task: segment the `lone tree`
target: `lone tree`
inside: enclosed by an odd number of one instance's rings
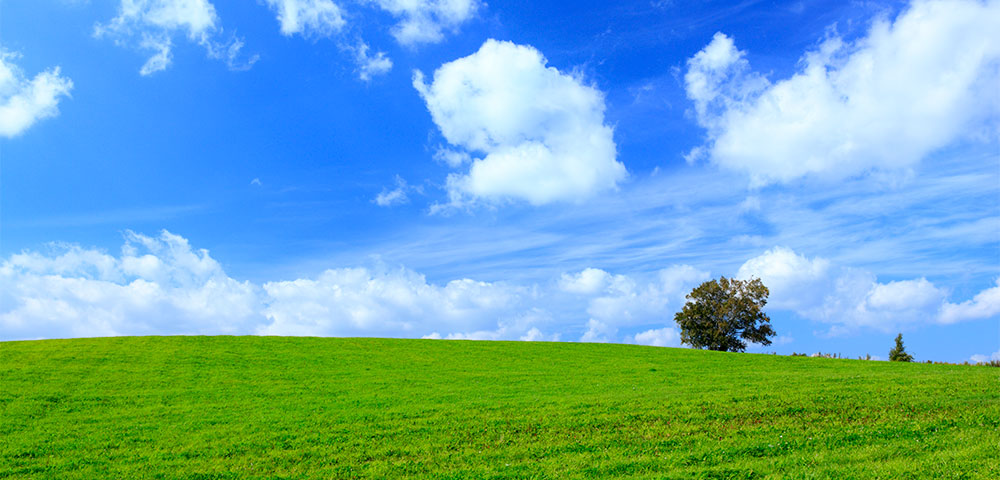
[[[902,339],[902,335],[900,332],[895,339],[895,347],[890,350],[889,355],[889,360],[893,362],[913,362],[913,356],[906,352]]]
[[[681,341],[696,348],[707,348],[711,350],[738,352],[745,351],[747,345],[744,340],[767,346],[772,342],[768,339],[776,333],[771,327],[769,318],[762,310],[766,304],[769,291],[760,279],[744,280],[722,278],[705,282],[696,288],[686,297],[687,301],[682,310],[675,315],[675,320],[681,329]]]

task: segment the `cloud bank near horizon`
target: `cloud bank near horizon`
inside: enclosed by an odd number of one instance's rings
[[[128,232],[119,256],[67,244],[53,244],[47,252],[28,251],[12,255],[0,264],[0,340],[101,336],[172,334],[232,334],[534,340],[636,343],[663,346],[681,346],[672,315],[683,306],[685,293],[712,275],[689,265],[675,265],[661,270],[651,277],[615,274],[594,267],[566,273],[548,282],[529,284],[477,281],[463,277],[437,286],[413,270],[383,266],[328,269],[316,277],[255,283],[231,278],[207,250],[193,248],[184,237],[165,231],[154,237]],[[912,327],[925,323],[942,324],[1000,316],[1000,283],[961,303],[950,303],[947,292],[924,279],[879,283],[872,273],[836,267],[822,258],[810,259],[778,246],[744,263],[737,277],[761,277],[772,290],[770,307],[793,311],[807,319],[833,324],[834,329],[872,329],[880,331]]]
[[[68,244],[53,244],[47,252],[30,251],[12,255],[0,264],[0,297],[4,310],[0,312],[0,340],[65,337],[170,334],[230,334],[405,337],[495,339],[615,341],[617,328],[656,325],[659,335],[651,343],[662,343],[665,322],[683,292],[708,274],[686,266],[668,267],[649,283],[591,268],[547,284],[518,285],[461,278],[439,286],[428,282],[423,275],[403,267],[393,269],[382,266],[328,269],[314,278],[255,283],[232,279],[206,250],[193,248],[184,237],[165,231],[154,237],[128,232],[119,256]],[[595,336],[588,330],[600,323],[606,335]],[[579,318],[580,325],[567,324],[556,318]],[[642,343],[645,336],[633,340]]]
[[[946,289],[936,286],[923,277],[882,283],[878,281],[875,274],[867,270],[835,265],[828,260],[820,257],[810,259],[784,247],[775,247],[743,264],[737,273],[738,278],[761,278],[771,291],[769,304],[780,309],[792,311],[804,318],[832,325],[827,334],[836,335],[854,332],[866,328],[887,333],[922,324],[950,325],[959,322],[991,318],[1000,315],[1000,277],[996,281],[996,285],[980,292],[971,299],[957,304],[948,301],[949,293]]]

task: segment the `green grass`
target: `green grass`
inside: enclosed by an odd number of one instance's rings
[[[0,478],[544,478],[1000,478],[1000,369],[742,354],[619,345],[553,343],[253,337],[136,337],[0,343]]]

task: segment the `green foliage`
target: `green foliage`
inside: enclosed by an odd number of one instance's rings
[[[1000,436],[1000,393],[996,372],[988,368],[741,354],[623,345],[555,343],[257,337],[138,337],[15,342],[0,342],[0,479],[125,479],[504,478],[632,478],[665,479],[728,478],[1000,478],[996,449]]]
[[[912,355],[906,352],[903,343],[901,333],[899,333],[895,340],[895,346],[889,351],[889,360],[893,362],[911,362],[914,360]]]
[[[769,337],[776,335],[770,325],[770,319],[763,311],[769,292],[760,279],[747,280],[729,279],[722,277],[718,280],[707,281],[695,288],[687,297],[687,301],[682,310],[675,315],[675,320],[681,328],[681,341],[696,348],[708,348],[709,350],[739,352],[745,351],[747,345],[744,340],[763,345],[770,345]]]

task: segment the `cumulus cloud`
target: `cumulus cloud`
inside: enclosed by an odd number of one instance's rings
[[[940,322],[946,324],[950,324],[966,320],[970,320],[990,318],[1000,315],[1000,279],[997,279],[996,286],[985,290],[975,295],[972,299],[958,304],[950,303],[945,303],[942,308],[939,317]]]
[[[737,274],[738,279],[760,278],[770,290],[769,307],[794,311],[805,318],[833,324],[830,333],[846,333],[862,328],[870,328],[885,332],[891,332],[909,326],[924,324],[946,324],[964,320],[989,318],[1000,313],[1000,302],[996,302],[1000,286],[983,291],[972,300],[956,305],[947,301],[949,294],[947,290],[936,286],[925,278],[920,278],[880,283],[873,273],[860,269],[836,266],[826,259],[818,258],[810,259],[785,247],[776,247],[742,264]]]
[[[586,312],[589,317],[581,342],[598,342],[611,341],[621,328],[658,324],[674,325],[672,314],[683,306],[685,294],[696,285],[708,278],[709,274],[687,265],[670,266],[658,272],[654,281],[643,284],[626,275],[614,275],[600,269],[588,268],[574,274],[562,274],[557,287],[562,291],[586,299]],[[647,333],[642,340],[631,337],[625,337],[631,343],[648,342],[653,334]],[[666,331],[674,328],[667,326],[658,335],[666,335]]]
[[[661,346],[679,346],[679,334],[672,315],[683,306],[684,294],[710,275],[688,265],[673,266],[647,275],[624,275],[593,268],[567,273],[537,285],[479,281],[465,278],[438,284],[405,267],[389,268],[381,266],[329,269],[314,277],[256,283],[232,279],[206,250],[193,248],[185,238],[165,231],[153,237],[127,231],[123,248],[118,255],[67,244],[51,244],[47,250],[17,253],[0,262],[0,340],[118,335],[183,334],[235,334],[390,337],[548,341],[621,342]],[[771,290],[769,308],[792,310],[803,317],[830,325],[829,334],[857,332],[866,329],[893,333],[910,327],[998,317],[998,284],[961,303],[950,303],[949,292],[924,278],[879,282],[871,272],[838,266],[823,258],[809,258],[778,246],[746,262],[737,273],[739,278],[760,277]],[[779,337],[776,345],[792,339]]]
[[[574,274],[563,274],[560,280],[560,288],[565,291],[570,293],[585,294],[594,294],[602,291],[612,281],[612,276],[604,270],[592,268],[588,268]]]
[[[434,322],[435,329],[450,332],[496,329],[498,320],[513,315],[520,303],[522,291],[515,287],[466,279],[452,281],[443,286],[430,285],[423,276],[405,269],[379,272],[364,268],[329,269],[317,278],[265,283],[263,287],[268,297],[268,306],[265,313],[271,321],[257,332],[262,334],[346,336],[352,335],[414,336],[426,334],[427,322]]]
[[[784,182],[807,175],[839,177],[875,170],[896,171],[911,167],[932,152],[964,138],[996,135],[996,114],[1000,109],[1000,30],[1000,2],[967,0],[916,0],[894,20],[878,18],[863,37],[851,42],[833,33],[801,58],[797,73],[774,83],[750,69],[745,52],[738,49],[731,37],[718,32],[709,44],[688,61],[685,82],[688,97],[694,102],[697,120],[708,132],[708,144],[692,151],[692,156],[707,156],[719,166],[749,173],[756,184]],[[980,130],[987,123],[993,131]]]
[[[805,310],[821,303],[830,287],[832,265],[828,260],[820,258],[809,259],[787,248],[777,246],[761,255],[747,260],[737,272],[737,277],[742,279],[761,278],[770,291],[768,304],[774,308],[790,310]]]
[[[977,354],[971,356],[970,361],[974,363],[984,363],[992,361],[1000,361],[1000,350],[989,355]]]
[[[587,321],[587,331],[580,337],[580,342],[593,343],[607,343],[617,332],[617,328],[595,319],[592,318]]]
[[[62,97],[68,97],[74,85],[70,79],[61,75],[59,66],[40,73],[29,79],[14,61],[18,58],[18,54],[0,50],[0,136],[11,138],[19,135],[40,120],[58,115],[58,103]]]
[[[520,199],[538,205],[559,201],[576,201],[604,190],[613,189],[626,175],[625,167],[615,159],[617,154],[611,127],[604,124],[604,97],[600,91],[583,83],[577,76],[567,75],[548,65],[545,58],[535,48],[490,39],[472,55],[445,64],[435,71],[432,82],[426,85],[422,72],[415,71],[413,84],[425,101],[435,123],[450,144],[480,158],[473,159],[467,174],[450,174],[447,183],[453,204],[461,204],[471,197],[491,200]],[[464,163],[448,161],[458,167]]]
[[[537,327],[533,327],[527,332],[518,339],[524,341],[545,341],[545,336]],[[555,337],[554,341],[558,341],[558,337]]]
[[[637,334],[631,338],[626,340],[629,343],[633,343],[641,345],[645,345],[663,347],[681,347],[681,342],[680,333],[676,328],[666,327],[665,328],[648,330]]]
[[[357,66],[359,79],[367,82],[374,76],[383,75],[389,72],[393,65],[391,59],[382,51],[377,52],[373,55],[369,55],[369,46],[363,42],[359,42],[354,49],[355,59]]]
[[[128,232],[121,256],[115,257],[98,251],[63,245],[53,245],[53,251],[48,254],[29,252],[13,255],[0,265],[0,286],[3,309],[0,313],[0,338],[10,339],[119,335],[176,334],[226,334],[247,332],[253,324],[263,321],[258,288],[248,282],[240,282],[227,277],[221,267],[205,250],[193,250],[185,239],[165,231],[155,238]]]
[[[346,23],[341,7],[337,4],[330,0],[265,0],[268,6],[276,13],[280,26],[281,33],[286,36],[297,34],[309,37],[322,36],[329,36],[342,30]]]
[[[329,269],[314,277],[256,283],[232,279],[206,250],[193,248],[185,238],[163,230],[157,237],[128,232],[119,255],[67,244],[51,244],[47,250],[17,253],[0,262],[0,340],[117,335],[181,334],[233,334],[402,337],[425,338],[557,341],[565,334],[581,335],[584,341],[622,341],[621,331],[628,333],[651,326],[672,328],[672,312],[682,304],[674,301],[692,278],[708,275],[684,266],[667,268],[646,280],[590,268],[543,284],[521,285],[464,278],[437,285],[411,269],[379,266]],[[593,275],[606,279],[598,287],[567,289],[563,280],[584,278]],[[650,334],[635,340],[642,343]]]
[[[368,0],[399,19],[399,23],[392,29],[392,34],[400,44],[412,47],[419,44],[440,42],[444,37],[445,31],[454,31],[463,23],[473,17],[482,5],[478,0]]]
[[[258,59],[256,55],[240,61],[240,51],[244,43],[241,39],[233,37],[227,41],[219,41],[213,38],[222,33],[215,7],[209,0],[121,0],[117,16],[106,23],[96,25],[94,31],[96,37],[113,39],[115,43],[124,46],[134,46],[142,50],[150,51],[151,55],[140,69],[140,74],[146,76],[167,69],[172,61],[172,40],[175,35],[183,35],[190,41],[202,46],[210,58],[224,60],[232,70],[242,70],[250,67]]]

